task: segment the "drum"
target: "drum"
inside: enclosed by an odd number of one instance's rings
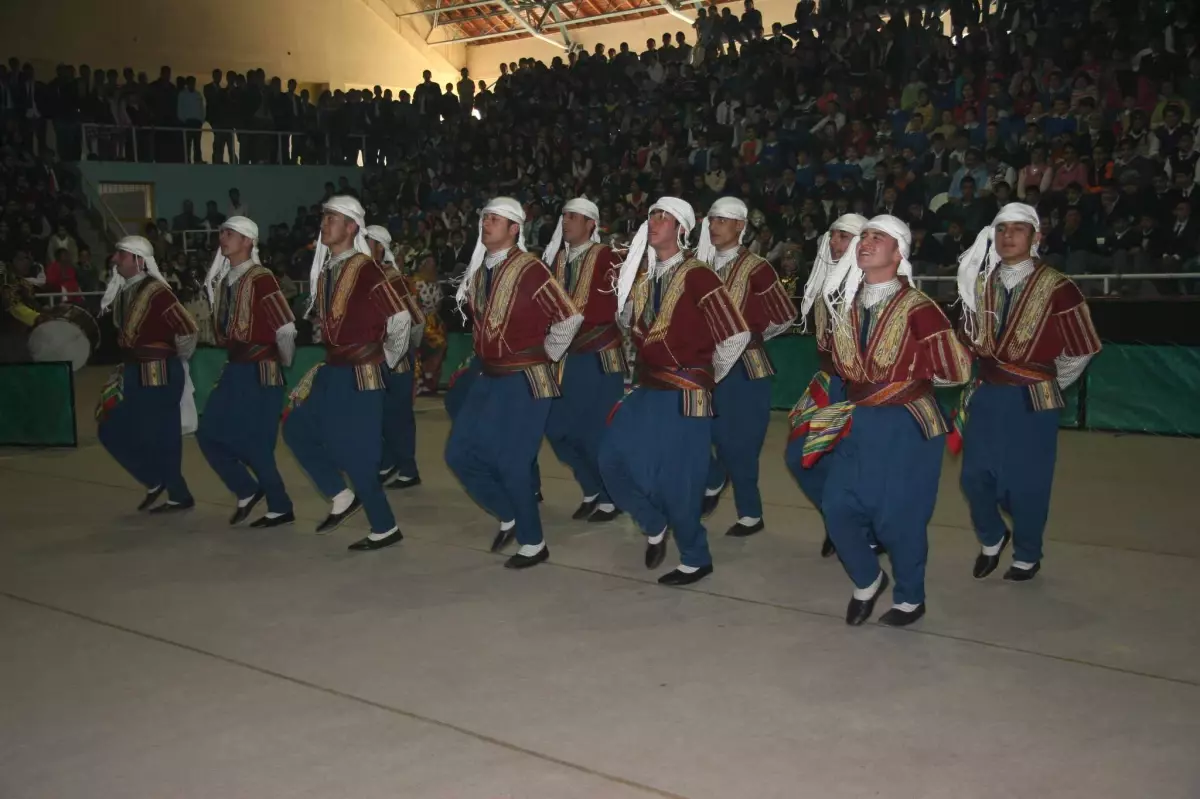
[[[73,370],[78,371],[86,364],[91,354],[100,345],[100,329],[94,317],[81,307],[70,303],[62,303],[43,313],[42,319],[29,334],[28,346],[32,359],[36,362],[67,361],[73,363]]]

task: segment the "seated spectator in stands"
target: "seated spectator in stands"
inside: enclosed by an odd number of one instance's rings
[[[1102,273],[1109,263],[1100,253],[1100,249],[1095,236],[1088,231],[1084,225],[1084,217],[1079,207],[1068,207],[1062,215],[1062,220],[1050,233],[1041,252],[1044,260],[1065,273],[1074,275],[1092,272]],[[1080,286],[1086,292],[1088,287]]]
[[[56,251],[54,259],[46,265],[44,272],[45,279],[41,289],[47,293],[61,293],[66,295],[65,300],[71,302],[82,302],[82,297],[78,294],[82,290],[69,252],[66,248],[61,248]]]
[[[951,196],[948,201],[938,212],[948,229],[950,221],[959,221],[967,235],[973,236],[989,222],[996,212],[995,202],[990,198],[979,198],[976,194],[976,180],[969,175],[962,178],[960,185],[961,194],[957,197]]]
[[[76,276],[83,291],[88,292],[93,292],[101,290],[104,284],[95,266],[92,262],[92,254],[90,248],[85,245],[79,248],[77,259],[75,265]]]
[[[980,163],[980,153],[974,149],[969,149],[965,154],[963,166],[954,173],[949,186],[948,193],[951,198],[957,199],[963,197],[962,183],[967,177],[971,178],[976,189],[987,185],[990,176],[986,165]]]
[[[67,250],[68,255],[65,263],[72,264],[78,259],[78,246],[74,238],[68,231],[64,223],[59,223],[56,228],[55,233],[49,238],[46,254],[47,263],[58,259],[58,252],[62,249]]]
[[[1000,151],[996,149],[988,149],[986,153],[985,167],[988,177],[981,192],[987,194],[995,194],[995,184],[1002,182],[1011,187],[1017,180],[1015,168],[1002,160]]]
[[[1167,194],[1167,201],[1168,207],[1174,210],[1180,202],[1194,203],[1200,199],[1200,194],[1197,190],[1192,174],[1182,171],[1174,172],[1172,185]]]
[[[1088,186],[1088,173],[1087,166],[1080,161],[1074,146],[1069,144],[1063,148],[1062,160],[1056,165],[1050,187],[1050,191],[1058,193],[1065,192],[1067,187],[1074,182],[1084,188]]]
[[[1179,200],[1174,206],[1172,224],[1164,239],[1162,266],[1163,272],[1193,272],[1200,266],[1200,259],[1197,248],[1199,223],[1193,218],[1193,206],[1189,200]],[[1158,290],[1162,295],[1177,295],[1181,292],[1180,281],[1164,280],[1158,282]]]

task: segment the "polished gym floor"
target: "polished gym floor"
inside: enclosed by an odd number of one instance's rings
[[[837,561],[820,559],[821,521],[782,467],[786,419],[776,415],[762,460],[767,531],[744,541],[723,536],[735,515],[728,494],[709,524],[716,572],[691,589],[661,588],[642,566],[643,540],[626,517],[606,526],[572,522],[579,491],[546,447],[541,457],[550,563],[516,574],[487,551],[495,526],[463,493],[441,459],[449,423],[438,400],[418,401],[420,488],[390,494],[406,540],[386,551],[358,554],[345,550],[367,527],[361,514],[330,537],[312,534],[327,509],[281,443],[279,459],[300,516],[297,526],[264,532],[226,526],[233,503],[188,438],[184,469],[199,505],[168,520],[133,512],[143,493],[97,445],[89,411],[105,371],[89,369],[79,375],[81,447],[72,451],[0,450],[0,798],[425,799],[688,797],[694,799],[1088,797],[1200,797],[1200,440],[1063,432],[1044,571],[1028,585],[970,578],[975,546],[953,459],[947,459],[931,538],[927,617],[911,629],[847,628],[842,619],[851,587]]]

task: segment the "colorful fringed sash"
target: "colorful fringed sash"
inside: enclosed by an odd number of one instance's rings
[[[920,380],[873,384],[847,383],[847,401],[830,404],[813,412],[810,417],[802,455],[802,466],[809,469],[825,454],[833,449],[841,439],[851,432],[853,413],[858,406],[869,407],[890,405],[903,406],[910,412],[927,439],[947,432],[947,425],[932,393],[931,381]]]

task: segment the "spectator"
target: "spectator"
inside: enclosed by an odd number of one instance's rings
[[[184,90],[178,92],[176,111],[179,123],[182,127],[190,129],[185,135],[185,160],[190,159],[191,163],[199,164],[204,163],[200,151],[200,133],[205,117],[204,100],[200,93],[196,91],[196,82],[194,77],[187,77]]]

